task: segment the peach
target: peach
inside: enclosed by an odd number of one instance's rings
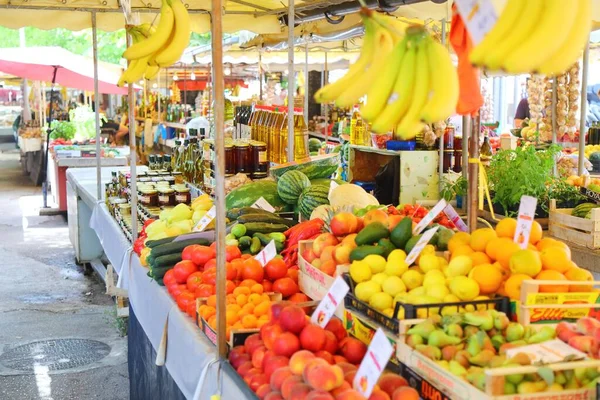
[[[252,355],[256,349],[264,344],[262,340],[260,335],[258,333],[250,335],[246,338],[245,343],[245,347],[248,354]]]
[[[585,335],[592,335],[597,328],[600,328],[600,321],[596,320],[595,318],[585,317],[581,318],[576,322],[577,330],[581,333]]]
[[[268,312],[269,317],[269,321],[277,321],[281,312],[286,305],[285,303],[273,303],[269,309],[269,314]]]
[[[284,400],[280,393],[278,392],[271,392],[265,396],[264,400]]]
[[[390,231],[394,229],[397,224],[404,218],[404,216],[398,215],[389,215],[388,218],[388,227],[390,230]]]
[[[419,400],[419,393],[414,389],[408,386],[404,386],[406,387],[401,387],[395,390],[391,398],[391,400]]]
[[[306,314],[303,309],[294,305],[289,305],[284,308],[280,313],[279,322],[282,328],[286,331],[288,331],[296,334],[301,332],[307,323]]]
[[[289,366],[293,374],[297,375],[301,375],[307,363],[311,360],[315,358],[315,356],[312,352],[305,350],[300,350],[292,355],[289,362]]]
[[[335,400],[364,400],[364,398],[360,393],[353,389],[349,389],[339,394],[335,397]]]
[[[289,399],[291,394],[291,390],[293,386],[299,383],[303,383],[301,376],[291,375],[284,380],[281,385],[281,393],[283,398],[287,400],[288,399]]]
[[[254,368],[254,367],[251,361],[247,361],[242,364],[241,364],[237,370],[238,374],[243,377],[245,376],[247,372]]]
[[[284,368],[279,368],[274,371],[271,375],[270,380],[270,385],[273,391],[277,391],[281,390],[281,387],[283,383],[288,377],[293,376],[292,370],[288,367],[282,367]]]
[[[338,244],[338,240],[333,234],[329,233],[322,233],[314,239],[313,244],[313,251],[316,257],[320,257],[325,247],[330,246],[334,246]]]
[[[314,390],[309,393],[305,399],[306,400],[334,400],[334,397],[329,392],[321,391],[314,391]]]
[[[265,346],[267,349],[272,350],[274,341],[277,337],[283,333],[283,329],[279,323],[272,324],[267,324],[263,325],[260,329],[260,336],[261,336]]]
[[[568,342],[569,346],[573,347],[578,350],[590,354],[598,354],[599,344],[595,337],[585,335],[587,336],[575,336],[571,338]]]
[[[347,333],[342,321],[340,319],[333,317],[328,323],[325,327],[325,330],[329,331],[334,333],[338,341],[342,341],[346,336],[347,338]]]
[[[310,386],[304,383],[296,383],[296,384],[292,386],[289,397],[285,398],[288,400],[304,400],[310,392],[311,390]]]
[[[322,272],[328,275],[333,277],[335,275],[336,269],[336,264],[334,260],[332,259],[333,260],[329,260],[322,262],[319,268]]]
[[[582,334],[576,331],[573,325],[564,321],[560,321],[562,322],[558,323],[555,329],[556,331],[557,337],[561,340],[566,343],[573,337],[578,336],[582,336]]]
[[[357,247],[355,240],[355,239],[357,235],[355,232],[355,234],[351,234],[343,238],[341,242],[340,243],[345,246],[349,246],[352,250],[353,249]]]
[[[249,385],[250,384],[250,380],[255,376],[260,375],[262,375],[262,371],[261,370],[256,368],[252,368],[247,372],[243,378],[247,385],[248,384]]]
[[[365,356],[367,349],[366,345],[357,339],[350,337],[345,337],[340,343],[340,352],[350,363],[355,364],[359,364]]]
[[[334,251],[333,257],[336,264],[346,264],[350,263],[350,254],[353,249],[353,247],[346,245],[340,244],[342,245],[337,245]]]
[[[263,360],[263,369],[265,376],[270,379],[271,375],[277,370],[281,368],[287,368],[289,364],[289,358],[282,356],[273,356],[269,358],[265,357]]]
[[[323,249],[319,258],[324,263],[328,261],[333,261],[334,252],[336,248],[336,246],[330,245],[331,246],[327,246]]]
[[[260,386],[259,386],[257,390],[256,389],[256,394],[259,399],[264,400],[268,393],[269,394],[271,392],[271,388],[269,384],[264,384]]]
[[[352,388],[351,384],[344,380],[344,381],[341,386],[331,391],[330,393],[335,397],[342,393],[343,392],[352,389]]]
[[[261,368],[264,372],[265,368],[265,367],[270,361],[270,359],[276,356],[278,356],[271,350],[266,350],[262,361]]]
[[[259,374],[255,375],[250,379],[249,386],[255,393],[259,387],[263,385],[268,384],[268,380],[267,377],[262,374]]]
[[[307,248],[301,254],[304,259],[305,260],[310,263],[312,263],[317,257],[314,252],[312,248]]]
[[[328,351],[322,350],[315,353],[316,358],[317,357],[323,359],[329,363],[330,364],[334,364],[334,360],[332,355]]]
[[[340,212],[331,219],[330,224],[331,232],[336,236],[343,236],[357,232],[358,224],[358,218],[353,214],[349,212]]]
[[[357,369],[357,367],[353,364],[351,364],[347,362],[339,362],[341,363],[336,363],[344,372],[345,373],[358,370]],[[335,356],[334,357],[335,359]]]
[[[252,353],[252,363],[254,367],[259,369],[262,368],[262,364],[264,356],[267,350],[265,346],[262,346],[258,348]]]
[[[337,352],[338,348],[338,341],[334,333],[330,331],[327,330],[325,331],[326,339],[323,349],[333,355]]]
[[[355,377],[357,370],[353,371],[349,371],[344,374],[344,380],[350,384],[352,387],[353,385],[354,377]]]
[[[340,355],[334,355],[334,362],[337,364],[344,363],[348,363],[347,359],[344,357]]]
[[[300,334],[300,342],[303,349],[309,350],[315,352],[322,350],[325,344],[326,339],[325,330],[318,326],[313,324],[309,324],[304,328]]]
[[[280,336],[276,338],[273,344],[273,350],[275,354],[281,356],[290,357],[300,349],[300,341],[297,336],[290,332],[283,332]]]
[[[329,391],[341,386],[344,380],[344,374],[342,369],[334,365],[313,364],[309,364],[305,369],[303,376],[306,383],[314,389],[318,390]]]
[[[233,353],[233,351],[231,351],[229,356],[229,360],[234,369],[238,369],[240,365],[241,365],[246,362],[251,360],[251,356],[245,353],[238,353],[240,352]]]
[[[402,377],[396,374],[392,373],[383,373],[378,381],[378,385],[382,391],[386,393],[391,397],[396,389],[399,387],[408,386],[407,381]]]
[[[385,226],[388,227],[389,222],[388,221],[388,216],[386,212],[382,210],[374,209],[376,210],[371,210],[366,213],[363,217],[363,222],[365,226],[366,226],[374,222],[379,222]]]
[[[371,394],[368,399],[369,400],[390,400],[391,398],[392,397],[385,392],[379,389],[375,389]]]
[[[320,270],[322,266],[323,262],[321,259],[318,258],[314,260],[313,259],[312,266]]]

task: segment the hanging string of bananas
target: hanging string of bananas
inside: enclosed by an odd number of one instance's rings
[[[457,73],[446,48],[432,38],[423,26],[409,26],[402,36],[397,19],[363,8],[361,14],[365,28],[365,34],[359,58],[342,78],[335,82],[325,86],[315,93],[315,100],[320,103],[335,101],[338,107],[350,107],[366,94],[367,101],[360,108],[361,116],[370,123],[372,132],[382,134],[395,129],[394,138],[400,140],[411,140],[428,124],[444,120],[454,113],[458,98],[459,90]]]
[[[126,31],[132,35],[133,43],[123,54],[123,58],[131,61],[127,69],[122,75],[119,81],[119,86],[136,82],[142,78],[153,79],[158,73],[161,67],[166,67],[172,65],[180,59],[189,42],[191,32],[189,15],[185,6],[181,0],[163,0],[160,13],[160,19],[156,28],[147,23],[135,26],[128,26]]]
[[[592,22],[592,0],[571,0],[567,1],[557,0],[509,0],[496,23],[470,55],[470,60],[474,65],[487,68],[489,70],[502,70],[512,74],[529,73],[537,73],[547,75],[559,75],[565,72],[576,62],[588,40]]]

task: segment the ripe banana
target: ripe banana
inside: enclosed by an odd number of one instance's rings
[[[148,38],[127,48],[123,55],[123,58],[130,60],[140,59],[147,56],[150,56],[167,43],[173,29],[174,23],[174,14],[172,9],[167,0],[163,0],[160,20],[155,32]]]
[[[407,41],[404,39],[397,43],[394,49],[390,55],[389,60],[379,74],[372,83],[367,92],[367,102],[360,109],[361,116],[368,121],[372,121],[378,116],[385,106],[394,87],[389,83],[395,82],[406,51]]]
[[[429,78],[430,86],[429,90],[430,96],[420,115],[421,120],[428,123],[434,123],[446,119],[455,112],[459,94],[459,85],[457,72],[453,64],[447,49],[441,44],[430,39],[427,48],[427,64],[430,70],[430,74]]]
[[[122,74],[117,84],[117,86],[121,87],[126,84],[133,81],[131,78],[132,70],[136,68],[139,60],[134,60],[129,63],[128,67]],[[139,42],[144,39],[143,33],[136,27],[131,28],[126,30],[131,36],[134,44]]]
[[[148,67],[146,70],[144,75],[145,79],[150,80],[154,78],[158,73],[160,69],[161,68],[157,65],[148,65]]]
[[[333,101],[353,82],[361,75],[365,72],[373,60],[373,54],[375,49],[375,45],[374,41],[376,28],[373,21],[364,17],[365,33],[361,53],[356,62],[350,66],[347,73],[341,78],[335,82],[327,85],[321,88],[315,93],[314,97],[317,103],[324,103]]]
[[[565,7],[565,2],[561,0],[545,0],[545,5],[541,17],[532,33],[526,37],[524,41],[514,48],[503,62],[502,65],[503,69],[510,73],[524,73],[532,71],[541,62],[545,61],[560,48],[565,41],[570,31],[573,27],[578,8],[579,1],[571,1],[569,5]]]
[[[573,26],[564,42],[557,51],[539,65],[536,69],[539,73],[549,75],[558,75],[569,69],[574,62],[580,57],[581,51],[587,42],[591,28],[592,22],[591,18],[592,6],[592,0],[575,0],[579,3],[576,17]]]
[[[167,43],[167,47],[156,55],[155,60],[156,64],[162,67],[169,66],[178,61],[189,43],[190,33],[190,19],[187,10],[181,0],[170,0],[171,7],[173,11],[175,23],[174,32]]]
[[[474,48],[470,54],[470,60],[473,65],[480,66],[487,53],[491,51],[511,32],[515,29],[515,27],[523,16],[522,12],[525,6],[525,2],[521,0],[508,0],[505,8],[498,19],[496,23],[486,35],[480,43]]]

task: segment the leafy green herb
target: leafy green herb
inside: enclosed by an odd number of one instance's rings
[[[75,125],[71,122],[67,121],[60,121],[54,120],[51,125],[52,131],[50,137],[53,139],[57,139],[61,138],[67,140],[71,140],[74,138],[76,131]]]

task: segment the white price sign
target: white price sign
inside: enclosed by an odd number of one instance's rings
[[[459,230],[463,232],[468,232],[468,228],[464,221],[462,220],[456,211],[451,204],[448,204],[444,209],[443,211],[448,218],[454,225]]]
[[[438,230],[440,226],[435,227],[425,232],[407,256],[405,262],[409,265],[413,264],[425,247],[434,235]]]
[[[468,30],[474,45],[476,45],[480,43],[488,32],[495,24],[498,18],[491,0],[455,0],[459,14],[460,14]]]
[[[311,322],[324,328],[334,314],[338,306],[343,300],[349,289],[349,287],[345,281],[339,276],[333,281],[333,283],[326,295],[321,301],[311,316]]]
[[[193,230],[194,232],[202,231],[208,226],[215,217],[216,215],[216,206],[213,205],[209,211],[202,217],[194,227]]]
[[[537,199],[530,196],[522,196],[521,199],[517,221],[517,225],[513,241],[518,244],[522,249],[526,249],[528,247],[529,239],[537,205]]]
[[[274,240],[272,240],[268,243],[269,244],[262,249],[255,257],[263,267],[277,255],[277,253]]]
[[[251,207],[253,208],[260,209],[271,212],[275,212],[275,208],[265,199],[261,196]]]
[[[367,352],[358,369],[354,378],[353,385],[354,389],[361,393],[365,398],[369,398],[372,393],[374,387],[387,364],[393,352],[393,347],[381,328],[378,328],[369,345]]]
[[[443,198],[431,209],[421,221],[417,224],[413,230],[413,235],[418,235],[442,212],[447,205],[447,203]]]

